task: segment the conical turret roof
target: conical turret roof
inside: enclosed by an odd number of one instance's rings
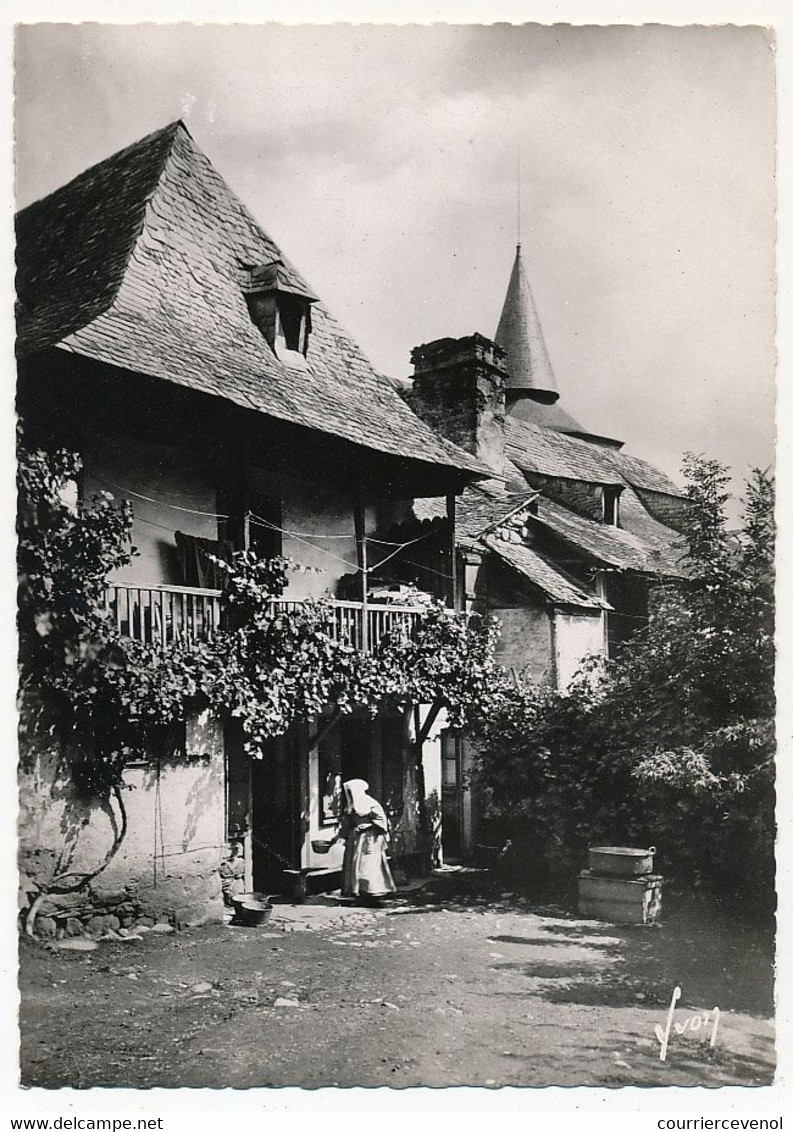
[[[508,376],[506,383],[507,391],[541,394],[538,399],[548,402],[558,399],[559,394],[535,304],[522,261],[520,244],[518,244],[504,304],[494,341],[506,351]]]

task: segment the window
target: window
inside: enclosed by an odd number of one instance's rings
[[[282,338],[287,350],[300,352],[305,356],[308,346],[308,338],[310,330],[310,309],[307,302],[295,296],[284,294],[278,296],[277,305],[279,324],[276,335],[277,339]]]
[[[621,487],[613,485],[608,485],[603,487],[602,492],[602,504],[603,510],[602,515],[604,524],[619,527],[619,499]]]
[[[446,787],[455,788],[460,785],[458,738],[456,733],[448,729],[441,732],[442,785]]]
[[[311,329],[311,305],[317,300],[294,273],[279,260],[249,270],[243,287],[251,318],[278,358],[288,364],[302,364],[307,354]]]
[[[340,820],[343,810],[343,797],[342,740],[340,726],[338,723],[323,739],[319,746],[319,777],[320,825],[334,824]]]

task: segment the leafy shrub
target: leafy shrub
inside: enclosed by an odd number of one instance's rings
[[[684,583],[658,586],[647,626],[635,634],[617,660],[588,664],[568,691],[554,692],[514,684],[492,700],[488,715],[472,728],[479,753],[477,777],[489,800],[489,812],[508,836],[523,828],[547,856],[561,856],[572,869],[582,862],[587,845],[601,842],[659,846],[658,867],[682,881],[741,896],[746,903],[768,907],[773,903],[774,788],[773,491],[768,477],[756,471],[748,487],[741,532],[728,532],[725,516],[727,475],[718,463],[689,456],[685,467],[689,488],[688,555],[689,577]]]

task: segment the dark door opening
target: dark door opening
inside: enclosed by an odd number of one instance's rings
[[[255,890],[266,894],[285,892],[289,887],[282,870],[300,868],[302,835],[301,822],[301,787],[298,761],[299,747],[292,733],[268,742],[263,758],[252,760],[253,881]]]
[[[452,730],[444,730],[441,735],[442,785],[442,839],[444,862],[458,862],[462,859],[463,841],[462,815],[463,811],[463,790],[461,760],[461,740]]]

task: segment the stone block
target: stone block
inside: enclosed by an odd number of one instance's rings
[[[93,892],[93,898],[95,903],[106,907],[115,907],[129,902],[129,892],[123,888],[102,888],[96,887]]]
[[[57,929],[56,922],[52,917],[37,917],[35,924],[36,933],[40,938],[51,939],[55,938]]]
[[[77,893],[56,894],[48,895],[42,902],[40,910],[43,914],[66,918],[90,912],[92,907],[90,898],[86,892],[82,891]]]

